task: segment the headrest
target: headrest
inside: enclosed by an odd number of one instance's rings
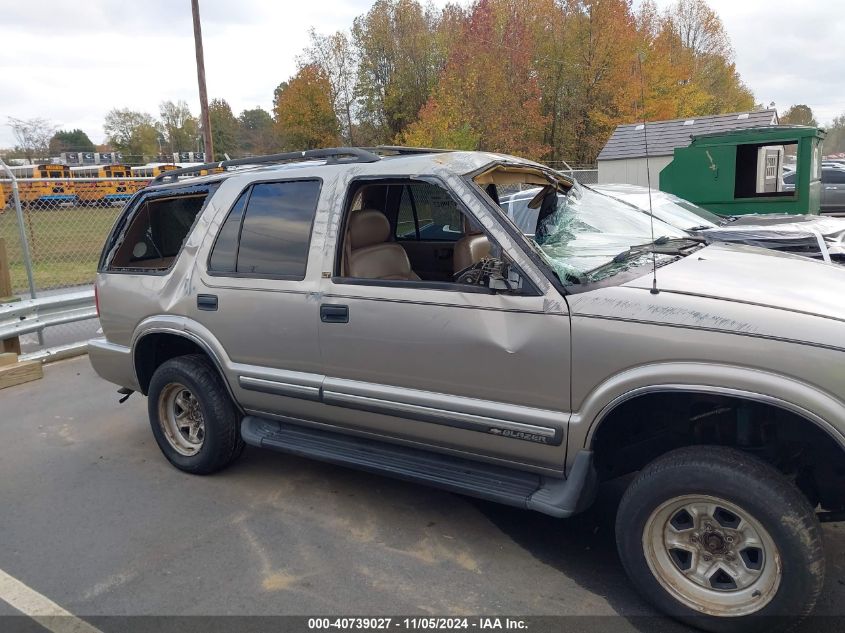
[[[351,214],[348,231],[348,238],[352,250],[387,242],[390,236],[390,225],[386,216],[378,210],[364,209]]]
[[[467,215],[463,215],[463,231],[465,235],[479,235],[483,234],[483,230],[481,228],[474,219],[471,218]]]

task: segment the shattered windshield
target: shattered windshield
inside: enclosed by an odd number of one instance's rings
[[[652,232],[652,219],[625,203],[582,187],[575,182],[566,193],[556,192],[552,187],[536,187],[499,197],[500,206],[514,222],[539,248],[540,253],[565,285],[598,281],[651,261],[653,251],[647,248],[641,252],[636,248],[646,245],[659,238],[688,238],[688,233],[655,218]],[[670,255],[663,253],[655,256],[659,262],[670,259]]]
[[[611,197],[634,206],[648,215],[650,206],[655,217],[666,222],[671,225],[685,230],[705,230],[715,228],[725,223],[724,219],[688,201],[668,193],[652,189],[650,201],[648,188],[630,185],[594,185],[589,188],[597,193]]]

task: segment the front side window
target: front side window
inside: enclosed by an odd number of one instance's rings
[[[320,191],[320,182],[315,180],[261,183],[253,185],[239,197],[222,226],[209,261],[209,271],[223,274],[232,273],[263,277],[304,278],[312,228]]]
[[[453,197],[445,189],[433,184],[421,182],[403,186],[400,202],[396,228],[396,239],[410,239],[422,241],[456,241],[463,237],[462,213]]]

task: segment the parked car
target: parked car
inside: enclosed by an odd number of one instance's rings
[[[630,204],[647,215],[650,209],[655,217],[675,227],[711,241],[743,243],[823,259],[829,258],[838,263],[845,264],[845,218],[782,214],[754,214],[726,217],[717,215],[672,194],[652,189],[650,197],[648,187],[625,184],[602,184],[590,186],[593,191]]]
[[[821,174],[821,188],[820,209],[822,214],[828,213],[835,214],[845,213],[845,169],[838,167],[822,167]],[[796,172],[792,171],[783,175],[784,191],[794,191],[795,185]]]
[[[802,257],[730,243],[711,244],[589,190],[543,166],[520,158],[480,152],[340,148],[221,162],[222,172],[191,179],[197,168],[168,172],[132,198],[109,234],[97,269],[96,296],[103,336],[89,343],[90,362],[103,378],[146,396],[152,433],[166,460],[187,473],[210,474],[238,458],[246,444],[411,480],[559,517],[570,517],[590,506],[602,481],[631,476],[615,521],[620,560],[636,588],[660,610],[703,629],[742,632],[791,626],[811,610],[823,586],[825,561],[819,520],[838,520],[845,509],[845,387],[840,370],[845,355],[845,270]],[[522,232],[498,205],[506,195],[535,188],[529,208],[539,210],[533,230]],[[606,200],[601,215],[591,207],[599,196]]]

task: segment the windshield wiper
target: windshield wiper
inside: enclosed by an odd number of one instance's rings
[[[586,277],[590,276],[614,266],[631,260],[644,254],[649,253],[672,255],[684,255],[686,250],[706,244],[706,239],[695,237],[670,238],[665,235],[649,243],[633,246],[613,257],[610,261],[587,272]]]

